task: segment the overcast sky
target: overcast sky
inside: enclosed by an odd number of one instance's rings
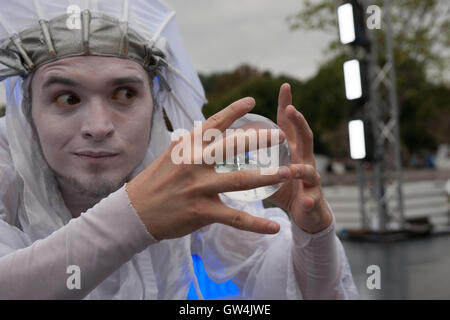
[[[302,5],[303,0],[166,0],[161,1],[177,12],[176,19],[189,54],[195,68],[200,72],[222,71],[230,70],[243,63],[249,63],[263,70],[269,70],[276,74],[284,73],[301,79],[305,79],[313,75],[324,58],[323,52],[330,41],[335,35],[322,32],[290,31],[286,19],[288,15],[298,12]]]

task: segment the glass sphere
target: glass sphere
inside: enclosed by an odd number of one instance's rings
[[[247,152],[239,153],[233,157],[228,158],[223,162],[216,164],[215,171],[219,173],[234,172],[238,171],[262,169],[262,174],[276,174],[276,169],[280,166],[286,166],[290,164],[290,150],[286,137],[283,142],[279,144],[277,142],[271,146],[264,148],[253,150]],[[222,193],[226,196],[234,200],[251,202],[265,199],[271,196],[281,187],[282,183],[265,186],[247,190],[228,192]],[[280,129],[274,122],[267,118],[256,114],[247,113],[232,124],[228,129],[242,129],[247,133],[250,128],[257,132],[261,129]]]

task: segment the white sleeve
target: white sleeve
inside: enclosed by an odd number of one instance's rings
[[[342,245],[334,232],[334,225],[314,236],[302,231],[291,223],[286,213],[278,208],[265,208],[259,203],[249,203],[233,201],[223,197],[221,199],[229,206],[249,213],[255,216],[268,218],[280,223],[280,231],[274,235],[265,235],[239,230],[225,225],[215,224],[203,228],[196,232],[192,238],[193,253],[197,254],[202,258],[205,269],[212,280],[219,282],[233,280],[240,289],[240,299],[303,299],[332,298],[343,298],[358,299],[358,295]]]
[[[353,281],[348,261],[341,243],[335,233],[335,219],[333,214],[333,223],[327,228],[316,234],[311,234],[304,231],[295,224],[292,224],[293,243],[292,250],[295,274],[304,299],[358,299],[359,295]]]
[[[0,299],[79,299],[84,297],[124,263],[156,241],[149,233],[132,207],[123,185],[119,190],[115,191],[78,217],[73,219],[66,225],[44,239],[31,243],[27,235],[18,228],[0,218]],[[81,278],[81,289],[68,289],[67,281],[71,274],[66,271],[71,264],[79,267]],[[6,208],[0,204],[0,210]]]

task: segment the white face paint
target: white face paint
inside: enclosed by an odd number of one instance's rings
[[[84,56],[67,58],[44,65],[35,72],[31,82],[32,116],[44,156],[48,163],[55,173],[64,196],[70,194],[93,198],[103,198],[123,185],[131,173],[143,160],[149,143],[153,105],[148,74],[139,64],[130,60],[110,57]],[[107,152],[111,156],[103,157],[82,156],[90,152]]]

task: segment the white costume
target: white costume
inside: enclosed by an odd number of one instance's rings
[[[5,80],[8,94],[6,116],[0,119],[0,298],[95,299],[186,299],[191,282],[195,285],[197,296],[202,297],[193,268],[191,254],[198,254],[202,259],[209,277],[218,282],[232,279],[240,289],[239,299],[359,298],[342,245],[334,232],[334,224],[318,234],[310,235],[291,223],[285,213],[278,208],[264,209],[261,202],[250,203],[236,202],[220,196],[226,204],[254,215],[276,220],[282,227],[277,235],[262,235],[238,230],[225,225],[213,224],[184,237],[158,242],[148,233],[132,206],[123,186],[77,218],[73,218],[64,203],[52,172],[39,149],[37,140],[24,113],[24,105],[30,102],[22,98],[28,84],[25,80],[40,65],[70,56],[88,54],[122,57],[140,62],[153,78],[152,93],[156,101],[153,118],[150,143],[145,158],[131,177],[136,175],[168,148],[170,136],[163,119],[162,105],[174,128],[193,129],[193,120],[205,120],[200,110],[205,101],[203,89],[196,73],[189,61],[174,21],[174,13],[156,0],[100,0],[96,1],[0,0],[0,80]],[[67,267],[77,265],[81,272],[81,288],[69,289]]]

